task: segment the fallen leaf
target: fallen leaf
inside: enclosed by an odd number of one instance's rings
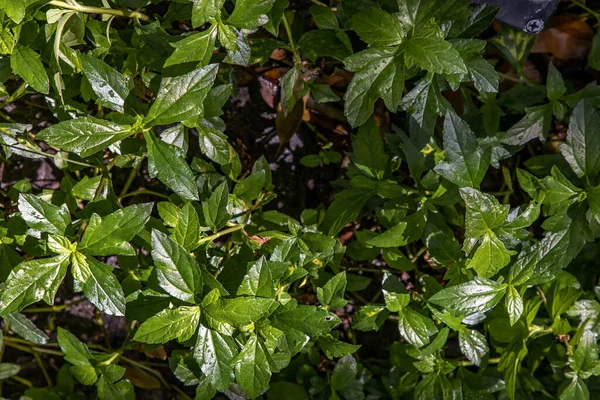
[[[550,21],[550,28],[545,30],[537,35],[530,53],[550,53],[557,58],[564,60],[580,58],[584,58],[589,52],[594,34],[593,30],[584,19],[577,15],[568,14],[553,17]]]
[[[149,374],[139,369],[131,367],[126,367],[125,378],[131,382],[135,386],[144,389],[157,389],[161,387],[160,382],[156,378]]]

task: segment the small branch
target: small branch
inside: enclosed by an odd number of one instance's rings
[[[457,366],[471,366],[475,365],[470,361],[465,361],[458,361],[454,363]],[[500,360],[500,357],[495,357],[497,358],[491,358],[488,360],[488,364],[498,364]]]
[[[100,14],[118,16],[142,20],[144,21],[148,21],[151,19],[146,15],[137,11],[125,10],[111,9],[107,8],[93,7],[78,5],[72,5],[62,1],[53,0],[47,3],[54,6],[79,12],[94,14]]]
[[[52,388],[53,386],[52,380],[49,375],[47,370],[43,363],[42,359],[37,351],[33,351],[33,355],[40,368],[49,388]]]
[[[120,196],[120,200],[130,197],[143,194],[151,195],[163,198],[168,200],[169,196],[166,195],[161,193],[149,190],[140,190],[138,191],[132,192],[124,194],[125,195]]]
[[[290,42],[290,47],[291,47],[295,62],[299,64],[302,62],[300,57],[298,54],[296,45],[293,38],[291,27],[288,20],[287,21],[287,17],[284,12],[283,19],[284,27],[285,27],[289,42]]]
[[[221,231],[215,234],[201,239],[198,243],[201,244],[208,242],[210,242],[220,237],[243,229],[244,225],[240,224]]]

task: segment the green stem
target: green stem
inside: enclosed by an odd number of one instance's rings
[[[53,388],[53,384],[51,379],[46,368],[43,363],[42,359],[37,351],[33,351],[33,356],[40,367],[40,368],[49,388]]]
[[[457,366],[473,366],[474,364],[470,361],[458,361],[454,363]],[[488,360],[488,364],[498,364],[500,360],[500,357],[495,357],[497,358],[491,358]]]
[[[138,190],[140,191],[131,192],[120,196],[120,200],[130,197],[143,194],[152,195],[163,198],[168,200],[169,196],[166,195],[161,193],[149,190]]]
[[[56,154],[53,154],[47,153],[33,149],[20,147],[14,145],[4,144],[4,146],[17,149],[21,151],[23,151],[44,156],[58,159],[66,161],[75,164],[87,167],[94,168],[98,168],[95,166],[90,164],[69,159],[65,157],[62,157]]]
[[[118,16],[142,20],[144,21],[148,21],[151,19],[146,15],[137,11],[125,10],[111,9],[107,8],[93,7],[78,5],[72,5],[62,1],[56,1],[54,0],[47,3],[54,6],[79,12],[94,14],[100,14]]]
[[[287,17],[284,12],[283,20],[284,26],[285,27],[289,42],[290,42],[290,46],[292,50],[295,62],[301,64],[301,59],[299,55],[298,54],[296,45],[293,38],[291,27],[288,20],[287,21]]]
[[[598,21],[600,21],[600,13],[597,12],[593,10],[578,0],[571,0],[571,3],[581,8],[594,16],[594,18]]]
[[[18,382],[30,388],[34,387],[33,386],[32,382],[28,380],[17,375],[11,376],[11,378]]]
[[[0,108],[2,108],[7,105],[11,103],[19,98],[23,96],[27,87],[27,83],[23,82],[14,92],[1,103],[0,104]]]
[[[68,307],[78,304],[86,300],[86,299],[82,298],[77,300],[76,300],[69,303],[47,307],[40,307],[28,308],[21,311],[23,313],[34,313],[55,312],[59,312],[67,308]]]
[[[141,160],[138,160],[138,164],[132,170],[129,175],[127,180],[119,196],[119,200],[123,199],[127,193],[131,185],[135,179],[142,165],[142,164]]]
[[[223,230],[215,234],[201,239],[198,243],[201,244],[208,242],[210,242],[220,237],[243,229],[244,225],[240,224]]]
[[[113,354],[109,359],[103,362],[102,363],[102,364],[107,365],[111,364],[114,361],[121,357],[123,350],[121,349]]]

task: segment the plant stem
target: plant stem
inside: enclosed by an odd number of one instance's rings
[[[85,298],[82,298],[68,303],[46,307],[29,308],[21,311],[23,313],[34,313],[55,312],[59,312],[69,307],[80,303],[86,300]]]
[[[244,226],[240,224],[223,230],[215,234],[201,239],[198,243],[201,244],[208,242],[210,242],[220,237],[239,230],[242,230]]]
[[[465,361],[467,360],[463,361],[459,361],[455,362],[455,365],[458,366],[471,366],[475,365],[470,361]],[[500,360],[500,357],[495,357],[497,358],[491,358],[488,360],[488,364],[498,364]]]
[[[289,42],[290,42],[290,47],[291,47],[295,62],[301,64],[301,59],[297,51],[296,45],[293,38],[291,27],[288,20],[287,21],[287,17],[284,12],[283,20],[284,26],[285,27]]]
[[[93,168],[97,168],[96,166],[86,163],[69,159],[65,157],[62,157],[56,154],[53,154],[47,153],[33,149],[19,147],[14,145],[4,144],[4,146],[17,149],[21,151],[23,151],[44,156],[58,159],[66,161],[75,164],[87,167]]]
[[[53,386],[52,380],[49,375],[47,370],[43,363],[42,359],[37,351],[34,351],[32,354],[39,366],[42,371],[42,375],[43,374],[49,388],[52,388]]]
[[[28,346],[23,346],[14,342],[11,338],[4,337],[4,343],[8,346],[31,354],[36,352],[55,355],[60,356],[65,356],[62,352],[38,347]]]
[[[17,375],[13,375],[15,376],[11,376],[11,378],[20,383],[30,388],[34,386],[33,385],[32,382],[28,380]]]
[[[598,21],[600,21],[600,13],[597,12],[593,10],[578,0],[571,0],[571,3],[581,8],[594,16],[594,18]]]
[[[124,199],[125,198],[143,194],[152,195],[163,198],[168,200],[169,196],[166,195],[161,193],[149,190],[138,190],[140,191],[131,192],[120,196],[120,200]]]
[[[121,10],[105,8],[84,6],[80,5],[72,5],[62,1],[53,0],[47,3],[54,6],[79,12],[94,14],[102,14],[109,15],[118,16],[142,20],[144,21],[148,21],[151,19],[146,15],[137,11],[125,10]]]
[[[114,361],[120,357],[121,357],[122,353],[122,349],[113,354],[110,358],[102,363],[102,364],[106,365],[110,364]]]
[[[122,190],[119,196],[119,201],[124,198],[133,182],[138,174],[140,169],[142,165],[142,161],[138,159],[138,164],[132,170],[129,175],[127,180],[124,185]]]
[[[0,108],[2,108],[7,105],[11,103],[21,97],[24,93],[27,87],[27,83],[23,82],[16,90],[1,103],[0,104]]]

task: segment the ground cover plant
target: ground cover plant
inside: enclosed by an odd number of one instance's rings
[[[545,31],[535,37],[493,21],[498,9],[464,0],[346,0],[339,2],[268,0],[0,0],[0,177],[0,394],[11,399],[401,399],[587,399],[600,397],[598,249],[600,226],[600,88],[596,82],[600,65],[600,2],[564,0]]]

